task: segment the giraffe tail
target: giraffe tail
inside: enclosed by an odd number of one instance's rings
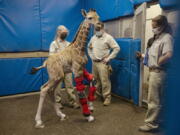
[[[31,72],[30,70],[30,74],[34,74],[41,69],[46,67],[47,63],[48,62],[44,61],[43,65],[42,65],[38,67],[32,67]]]

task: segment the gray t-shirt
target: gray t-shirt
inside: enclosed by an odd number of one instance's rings
[[[170,51],[173,51],[173,39],[171,35],[167,33],[162,33],[159,38],[154,41],[152,45],[149,49],[148,56],[148,66],[151,67],[160,68],[164,65],[160,66],[158,64],[158,62],[159,58],[165,54]]]
[[[59,41],[55,40],[51,43],[49,51],[49,55],[53,55],[51,54],[57,53],[61,51],[68,46],[69,46],[70,43],[67,41],[63,41],[57,40]]]

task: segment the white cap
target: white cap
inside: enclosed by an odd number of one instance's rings
[[[68,33],[69,32],[67,28],[63,25],[59,25],[57,28],[57,30],[63,31]]]

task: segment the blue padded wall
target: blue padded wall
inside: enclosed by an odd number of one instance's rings
[[[41,49],[41,34],[40,27],[39,4],[39,0],[35,0],[31,1],[32,0],[26,1],[28,0],[1,0],[0,3],[0,52],[8,52],[29,51],[36,51]]]
[[[119,44],[121,49],[120,54],[119,52],[117,56],[113,61],[112,59],[111,63],[113,70],[113,72],[111,76],[112,88],[112,92],[116,94],[127,98],[130,99],[131,95],[130,97],[130,53],[131,39],[116,39],[117,43]]]
[[[172,60],[172,65],[169,70],[167,76],[168,78],[166,90],[166,115],[167,127],[166,129],[167,131],[165,135],[180,135],[180,127],[179,129],[180,121],[180,116],[179,118],[180,111],[180,107],[178,107],[180,102],[180,92],[179,88],[180,78],[180,73],[179,69],[180,65],[180,45],[180,24],[179,26],[176,35],[177,36],[175,40],[174,47],[174,54]],[[180,1],[179,3],[179,8],[180,6]]]
[[[73,38],[83,18],[82,17],[81,13],[82,3],[78,0],[51,0],[47,2],[46,0],[40,0],[40,5],[41,13],[40,11],[41,23],[42,41],[42,50],[47,51],[49,50],[49,46],[53,39],[56,31],[56,27],[59,25],[64,25],[68,28],[70,33],[67,40],[71,41]]]
[[[132,99],[136,105],[139,101],[139,62],[136,58],[135,56],[135,52],[140,50],[140,46],[141,44],[140,40],[136,40],[125,38],[119,38],[121,39],[116,39],[117,43],[119,44],[121,49],[116,58],[111,61],[111,65],[113,69],[113,72],[111,76],[112,90],[113,93],[120,96],[124,97],[128,99]]]
[[[36,73],[38,74],[32,75],[29,74],[30,70],[33,66],[40,66],[42,62],[41,59],[42,58],[22,58],[20,59],[0,59],[0,76],[1,74],[0,81],[0,96],[9,95],[20,93],[24,93],[28,92],[37,91],[39,90],[41,85],[42,85],[42,72],[40,71]]]
[[[153,0],[129,0],[135,5],[142,4],[144,2],[151,2]]]
[[[140,76],[139,77],[140,73],[140,62],[141,61],[137,60],[135,53],[136,55],[136,51],[140,51],[141,41],[140,39],[134,39],[136,40],[132,40],[131,50],[130,57],[131,55],[130,62],[130,89],[131,97],[135,104],[138,105],[139,101],[139,82],[140,84],[139,80]]]
[[[70,32],[70,34],[67,40],[71,41],[82,19],[82,16],[80,10],[83,6],[80,0],[52,0],[47,2],[46,0],[28,0],[30,1],[24,0],[1,0],[0,3],[0,52],[5,52],[40,51],[49,51],[49,46],[54,37],[57,25],[66,25]]]
[[[172,9],[176,9],[178,4],[178,0],[159,0],[160,5],[163,9],[168,10]]]
[[[85,9],[89,10],[91,8],[95,9],[100,16],[100,18],[102,21],[114,19],[119,17],[133,15],[134,11],[133,5],[131,1],[127,0],[87,0],[85,3]]]

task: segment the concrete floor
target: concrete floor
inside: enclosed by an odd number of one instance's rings
[[[151,135],[158,134],[147,133],[143,133],[138,131],[138,126],[142,125],[145,113],[145,109],[139,108],[118,98],[113,97],[112,103],[110,106],[106,107],[103,106],[101,101],[97,100],[95,103],[95,107],[96,109],[93,115],[95,116],[96,120],[92,123],[86,122],[81,114],[81,109],[75,109],[65,106],[62,111],[69,117],[66,121],[61,121],[55,114],[55,112],[49,99],[47,97],[43,110],[43,114],[42,118],[45,123],[45,129],[34,129],[34,123],[35,125],[34,119],[39,99],[39,95],[32,95],[34,96],[29,96],[10,99],[6,99],[0,100],[0,135]]]

